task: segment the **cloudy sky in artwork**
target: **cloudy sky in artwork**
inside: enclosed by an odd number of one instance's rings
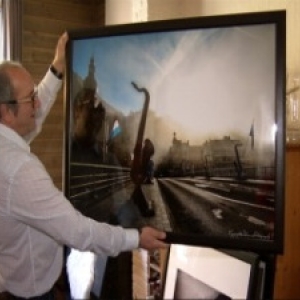
[[[107,36],[102,36],[86,39],[78,39],[73,42],[72,63],[73,70],[83,78],[87,76],[89,63],[92,56],[95,60],[96,76],[99,95],[106,101],[125,114],[140,109],[143,102],[143,95],[134,89],[131,82],[135,82],[138,86],[147,88],[150,94],[150,108],[159,116],[175,120],[188,130],[198,134],[217,131],[223,134],[239,128],[242,135],[248,135],[251,125],[255,124],[257,137],[265,140],[270,138],[275,122],[275,72],[276,68],[275,25],[254,25],[224,28],[196,29],[162,32],[156,32]]]

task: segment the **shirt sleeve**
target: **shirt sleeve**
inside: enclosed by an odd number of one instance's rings
[[[35,229],[51,237],[57,242],[82,251],[90,251],[100,255],[104,253],[111,256],[119,255],[119,252],[132,250],[138,247],[139,239],[138,231],[134,229],[125,229],[121,227],[98,222],[84,216],[72,206],[70,202],[65,197],[62,192],[56,188],[44,167],[31,153],[30,158],[23,164],[15,174],[10,189],[11,193],[9,210],[11,215],[15,218]]]
[[[25,140],[29,143],[39,134],[42,128],[42,124],[47,116],[57,97],[57,95],[62,85],[62,80],[59,80],[49,69],[46,74],[38,86],[38,96],[40,100],[41,105],[39,109],[36,114],[36,126],[35,130],[25,137]]]

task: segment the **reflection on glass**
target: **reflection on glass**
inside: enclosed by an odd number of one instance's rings
[[[290,83],[288,80],[287,95],[287,142],[290,143],[296,143],[300,142],[300,118],[299,113],[300,115],[299,106],[300,97],[299,93],[300,81],[300,77],[298,76],[293,76],[290,81]]]
[[[294,78],[293,81],[293,91],[290,95],[291,116],[292,123],[293,122],[297,122],[299,119],[299,99],[297,90],[299,86],[299,78]]]

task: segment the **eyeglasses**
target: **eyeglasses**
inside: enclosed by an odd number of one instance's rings
[[[17,100],[13,99],[4,102],[0,102],[1,105],[1,103],[10,104],[20,104],[27,103],[31,102],[33,107],[34,107],[35,103],[35,99],[36,101],[38,98],[38,93],[37,86],[34,86],[34,88],[32,92],[29,95]]]

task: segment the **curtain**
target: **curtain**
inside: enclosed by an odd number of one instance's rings
[[[8,60],[12,60],[21,61],[22,57],[22,0],[1,0],[2,27],[3,31],[3,55],[4,59]]]

